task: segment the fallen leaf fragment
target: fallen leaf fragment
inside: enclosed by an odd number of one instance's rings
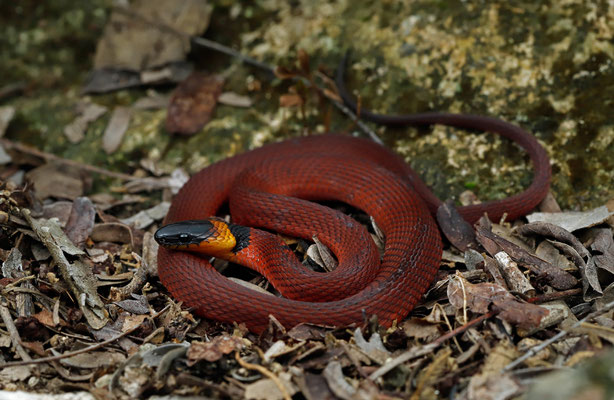
[[[271,379],[261,379],[246,386],[244,396],[245,399],[254,400],[283,400],[284,396],[275,382]],[[294,395],[298,390],[295,385],[292,384],[291,379],[291,375],[287,373],[282,373],[277,377],[290,396]]]
[[[48,163],[29,171],[26,175],[27,179],[33,184],[38,198],[43,200],[49,197],[53,197],[63,199],[73,199],[82,195],[84,190],[84,185],[81,177],[75,169],[65,164],[57,163]]]
[[[98,104],[84,101],[77,104],[77,110],[79,114],[71,123],[65,126],[64,131],[65,135],[71,143],[75,144],[80,142],[84,139],[86,130],[88,125],[96,120],[106,113],[107,108]]]
[[[110,69],[139,71],[154,68],[184,59],[190,48],[189,36],[201,34],[208,26],[211,13],[213,7],[207,2],[195,0],[182,0],[171,2],[160,0],[139,0],[131,2],[129,8],[119,7],[113,11],[104,30],[104,34],[97,45],[94,63],[96,69],[106,68]],[[167,26],[183,34],[177,34],[164,29],[156,28],[159,26]],[[142,18],[151,22],[147,23]]]
[[[342,371],[341,364],[337,361],[331,361],[326,367],[323,372],[323,375],[327,382],[330,389],[335,395],[344,400],[352,400],[356,398],[357,393],[357,389],[355,388],[346,381]]]
[[[102,141],[102,149],[108,154],[114,153],[120,146],[126,131],[129,125],[132,113],[130,108],[121,106],[115,108],[103,134]]]
[[[589,246],[593,254],[593,258],[597,267],[614,274],[614,241],[612,229],[608,228],[598,228],[593,230],[594,235],[592,244]]]
[[[188,365],[192,365],[201,360],[205,360],[209,362],[213,362],[219,360],[224,355],[243,348],[243,339],[226,334],[214,338],[209,342],[192,342],[187,353],[188,360]]]
[[[222,91],[224,81],[223,78],[217,75],[207,75],[201,72],[194,72],[176,88],[171,98],[167,113],[166,128],[168,132],[184,135],[191,135],[197,132],[209,122],[217,104],[217,100]]]
[[[96,213],[93,203],[86,197],[78,197],[73,201],[69,217],[64,228],[64,229],[69,239],[79,248],[83,249],[86,241],[93,229]]]
[[[372,359],[382,364],[389,358],[391,354],[384,346],[381,337],[377,332],[372,334],[368,341],[364,339],[362,332],[360,328],[356,328],[354,332],[354,339],[358,347],[366,354]]]
[[[516,396],[522,393],[522,387],[510,374],[496,375],[489,375],[485,376],[480,374],[471,378],[467,393],[467,400],[503,400],[512,399]]]
[[[105,241],[109,242],[126,243],[132,243],[133,241],[132,234],[129,226],[122,223],[110,222],[108,223],[99,223],[94,226],[91,235],[91,239],[95,242],[101,242]]]
[[[290,108],[293,107],[297,107],[303,105],[304,102],[301,96],[297,94],[285,94],[280,96],[279,101],[280,107]]]
[[[124,224],[133,226],[137,229],[145,229],[157,220],[161,220],[167,213],[170,206],[170,202],[162,202],[157,205],[149,209],[143,210],[132,216],[128,218],[121,220]]]
[[[521,302],[504,288],[496,284],[487,282],[475,284],[471,283],[460,276],[456,274],[450,281],[448,285],[448,297],[451,304],[458,309],[462,309],[466,307],[470,310],[479,314],[484,314],[490,311],[491,307],[499,312],[498,316],[512,324],[528,329],[539,325],[541,319],[547,315],[548,311],[543,308],[536,305]]]
[[[246,96],[243,96],[233,92],[224,92],[219,96],[218,101],[219,103],[231,106],[247,108],[252,106],[252,102],[250,98]]]
[[[446,237],[455,247],[462,251],[478,248],[473,227],[463,219],[454,205],[453,200],[446,200],[437,210],[436,216],[438,224]]]
[[[561,227],[547,222],[533,222],[516,228],[516,232],[521,235],[532,235],[536,234],[551,239],[552,245],[561,251],[571,259],[580,271],[582,275],[582,282],[584,295],[584,299],[588,301],[601,296],[602,290],[598,277],[597,269],[595,262],[590,253],[584,246],[572,233]]]
[[[303,376],[299,376],[298,383],[301,393],[309,400],[334,400],[336,398],[328,386],[325,379],[322,375],[305,372]]]
[[[15,114],[16,109],[12,106],[4,106],[0,107],[0,137],[3,137],[8,126],[10,122],[13,118]]]
[[[416,379],[416,389],[414,393],[414,398],[433,398],[437,393],[435,386],[436,382],[446,373],[450,372],[454,367],[454,361],[451,356],[452,350],[448,347],[439,350],[433,355],[433,359],[428,366],[420,371]]]
[[[423,319],[415,317],[404,321],[401,326],[404,332],[410,337],[421,339],[425,339],[430,342],[441,335],[441,331],[440,324],[427,321]]]
[[[83,368],[92,369],[110,366],[124,362],[126,358],[123,354],[110,351],[100,351],[98,352],[92,352],[80,354],[67,358],[61,359],[60,363],[67,366],[78,368]],[[54,355],[61,354],[54,351]]]
[[[577,230],[594,226],[604,222],[610,217],[614,215],[614,212],[609,211],[606,206],[601,206],[594,209],[582,212],[572,211],[557,213],[534,213],[526,216],[529,222],[548,222],[552,224],[560,226],[570,232],[573,232]]]

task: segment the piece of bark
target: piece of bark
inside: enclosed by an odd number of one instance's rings
[[[520,270],[515,262],[511,260],[508,254],[502,251],[498,253],[494,256],[503,273],[506,282],[511,291],[523,294],[529,296],[534,296],[536,291],[524,274]]]
[[[535,273],[547,283],[556,289],[563,290],[569,289],[577,285],[577,279],[565,271],[529,253],[518,246],[492,233],[490,229],[490,221],[482,217],[476,226],[476,236],[478,241],[487,251],[492,256],[501,251],[505,251],[514,261],[525,266]]]
[[[499,265],[496,260],[491,257],[488,256],[484,257],[485,263],[485,270],[492,276],[494,281],[499,285],[500,285],[508,290],[507,284],[504,277],[501,272]]]

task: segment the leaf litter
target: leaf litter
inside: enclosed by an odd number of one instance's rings
[[[549,371],[564,370],[571,364],[598,354],[614,342],[611,319],[614,296],[612,226],[603,220],[599,225],[590,221],[575,234],[548,221],[502,226],[483,219],[477,224],[476,245],[467,247],[464,253],[451,246],[454,262],[443,265],[438,278],[420,306],[407,319],[386,330],[372,318],[353,328],[339,328],[302,324],[286,332],[273,318],[267,332],[256,337],[239,324],[233,326],[199,319],[170,298],[155,276],[156,245],[150,232],[161,224],[168,202],[146,208],[139,202],[108,208],[83,196],[70,201],[46,193],[45,218],[28,199],[37,199],[36,184],[21,188],[5,184],[1,201],[4,218],[3,251],[2,283],[3,348],[3,387],[39,391],[52,381],[35,377],[42,371],[71,382],[90,380],[92,387],[122,399],[160,390],[205,395],[216,398],[285,399],[300,393],[306,398],[429,398],[455,390],[465,399],[510,398],[524,392],[532,379]],[[535,255],[542,243],[552,244],[550,251],[571,264],[553,264]],[[305,253],[327,258],[329,267],[334,268],[333,256],[314,238],[318,250]],[[118,219],[102,209],[119,210],[125,207],[135,209],[131,216]],[[595,294],[587,298],[583,283],[588,281]],[[47,251],[36,257],[34,248]],[[594,282],[587,279],[589,265]]]
[[[550,371],[561,371],[600,354],[614,343],[614,248],[612,211],[605,206],[586,212],[541,212],[528,216],[529,224],[493,223],[484,217],[474,228],[460,224],[450,203],[437,215],[450,241],[436,282],[408,318],[385,330],[370,315],[358,326],[337,328],[304,323],[286,331],[272,315],[268,331],[257,337],[240,324],[228,325],[202,319],[173,301],[156,277],[156,244],[151,234],[163,221],[169,202],[149,199],[149,193],[176,193],[188,177],[181,169],[168,173],[151,163],[148,177],[117,174],[17,146],[2,146],[12,151],[2,158],[2,168],[23,172],[28,180],[20,184],[6,180],[1,183],[0,202],[2,276],[0,280],[0,386],[5,389],[44,392],[62,391],[57,385],[93,392],[97,398],[142,398],[154,393],[248,399],[326,398],[357,399],[435,398],[456,396],[462,399],[509,399],[524,393],[532,381]],[[210,121],[218,101],[238,107],[250,107],[250,98],[222,92],[223,81],[215,75],[194,75],[186,79],[171,98],[157,95],[144,97],[130,107],[116,107],[102,139],[104,150],[111,154],[119,149],[131,117],[131,109],[168,108],[168,130],[192,135]],[[107,112],[105,107],[84,102],[76,119],[64,129],[71,144],[81,141],[88,125]],[[91,191],[91,172],[104,174],[123,180],[123,199]],[[313,246],[291,243],[303,257],[312,256],[322,269],[335,269],[335,259],[315,237]],[[280,107],[304,109],[310,94],[301,84],[295,84],[280,99]],[[301,77],[314,81],[306,52],[299,52],[297,67],[276,70],[281,79]],[[259,277],[247,276],[246,284],[275,295]],[[383,248],[385,239],[374,225],[374,240]],[[109,81],[103,91],[125,86]],[[559,208],[551,195],[548,211]],[[174,49],[171,55],[182,54],[186,49]],[[135,85],[147,79],[141,74]]]

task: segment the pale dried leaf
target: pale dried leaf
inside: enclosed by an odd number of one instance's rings
[[[224,92],[218,97],[218,102],[227,105],[237,107],[242,107],[244,108],[251,107],[253,103],[252,103],[251,99],[247,96],[240,95],[236,93],[232,92]]]
[[[582,212],[574,211],[570,211],[559,213],[534,213],[526,216],[529,222],[547,222],[561,227],[571,232],[581,229],[591,227],[605,222],[610,216],[614,215],[614,212],[610,212],[606,206],[601,206],[594,209]]]
[[[327,365],[322,374],[326,380],[330,389],[335,395],[344,400],[354,400],[357,390],[346,381],[342,371],[341,364],[337,361],[331,361]]]
[[[381,337],[378,333],[373,333],[369,339],[369,341],[366,341],[363,336],[362,332],[360,328],[356,328],[354,331],[354,339],[358,347],[366,354],[372,359],[381,364],[382,364],[389,358],[391,354],[384,346]]]
[[[106,113],[107,109],[106,107],[87,101],[85,101],[78,104],[79,114],[72,122],[64,127],[64,133],[70,142],[74,144],[81,142],[84,139],[86,130],[88,125],[96,120]]]
[[[131,225],[138,229],[144,229],[146,228],[156,221],[163,219],[167,213],[170,206],[170,202],[162,202],[157,205],[147,210],[143,210],[132,216],[128,218],[120,220],[121,222],[127,225]]]
[[[12,160],[11,156],[7,153],[3,145],[1,143],[0,146],[0,165],[5,165],[11,162]]]
[[[163,109],[167,109],[170,97],[166,96],[153,92],[154,93],[148,93],[148,96],[139,98],[132,106],[132,108],[140,110]]]
[[[282,400],[284,397],[276,383],[269,379],[262,379],[246,386],[245,389],[244,398],[250,400]],[[279,380],[283,385],[290,396],[294,395],[298,390],[295,385],[291,381],[291,375],[287,373],[281,373],[278,377]]]
[[[15,107],[11,106],[3,106],[1,107],[0,108],[0,137],[3,137],[9,124],[13,118],[15,114]]]
[[[123,354],[109,351],[99,351],[97,352],[92,352],[79,354],[68,358],[61,359],[60,363],[67,366],[78,368],[84,368],[91,369],[112,366],[123,362],[127,359]],[[53,352],[57,355],[59,353]]]
[[[132,111],[127,107],[120,106],[115,108],[108,124],[103,134],[102,141],[102,149],[108,154],[112,154],[119,148],[130,123]]]
[[[189,365],[192,365],[201,360],[205,360],[209,362],[217,361],[225,355],[237,350],[241,350],[243,347],[243,339],[226,334],[214,338],[209,342],[192,342],[188,350],[187,355],[189,361]]]

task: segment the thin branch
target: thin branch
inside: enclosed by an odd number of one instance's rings
[[[415,347],[391,360],[373,372],[369,377],[369,379],[374,380],[384,375],[398,366],[412,359],[425,355],[434,351],[447,340],[454,337],[459,334],[464,332],[470,328],[497,314],[497,312],[492,311],[478,317],[440,337],[431,343],[428,344],[421,347]]]
[[[22,359],[23,365],[27,364],[32,360],[30,356],[21,344],[21,339],[18,331],[14,323],[11,315],[9,310],[7,306],[8,302],[4,296],[1,296],[0,311],[0,315],[10,335],[11,341],[17,352]],[[7,364],[5,364],[0,367],[3,367]]]
[[[602,309],[589,314],[587,316],[573,324],[570,328],[561,330],[560,332],[551,338],[531,348],[523,355],[517,358],[502,369],[501,372],[508,372],[536,354],[551,344],[561,339],[575,329],[579,327],[583,324],[613,309],[614,309],[614,300],[605,305]]]
[[[23,153],[37,157],[42,158],[48,162],[51,161],[61,163],[74,168],[115,178],[122,180],[132,180],[136,179],[135,177],[130,175],[111,171],[98,167],[76,161],[63,158],[50,153],[44,152],[29,146],[22,144],[18,142],[14,142],[4,138],[0,138],[0,142],[7,150],[11,149]]]
[[[264,367],[260,365],[247,362],[240,357],[239,352],[235,352],[235,358],[239,364],[243,367],[247,369],[254,370],[260,373],[273,381],[280,391],[282,395],[285,400],[291,400],[291,397],[286,388],[280,380],[275,374]]]
[[[0,369],[7,367],[34,364],[39,364],[56,361],[98,349],[116,341],[132,333],[141,327],[142,323],[124,332],[102,342],[97,343],[79,350],[65,353],[59,355],[21,361],[11,362],[0,364]],[[156,318],[169,309],[170,305],[168,305],[160,311],[154,314],[151,318]]]

